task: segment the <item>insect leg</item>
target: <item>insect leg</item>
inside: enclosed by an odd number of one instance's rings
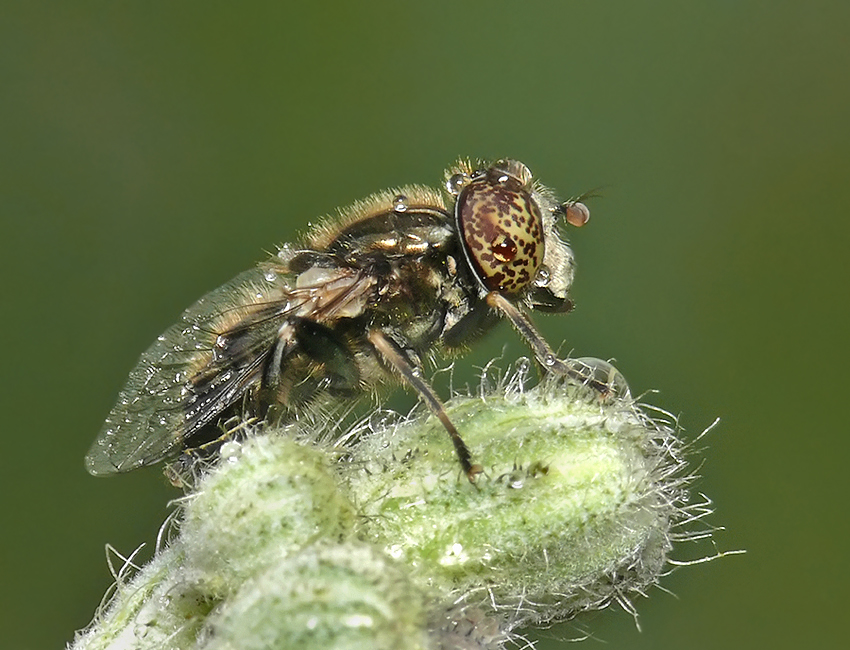
[[[474,482],[476,476],[483,471],[482,466],[471,463],[471,453],[455,427],[448,417],[442,402],[434,390],[420,375],[419,370],[410,363],[395,343],[380,330],[372,329],[368,334],[368,339],[384,360],[389,365],[418,393],[420,397],[439,420],[450,435],[462,468],[470,482]]]
[[[274,386],[279,382],[282,362],[285,354],[288,355],[294,349],[295,343],[295,330],[291,321],[286,321],[280,327],[277,334],[277,338],[271,360],[267,367],[265,381],[266,385]]]
[[[264,397],[272,410],[279,407],[288,410],[310,403],[322,392],[338,397],[351,397],[356,395],[360,384],[360,374],[353,355],[339,335],[325,325],[304,317],[292,317],[280,326],[276,342],[264,375]]]
[[[493,291],[486,295],[486,303],[506,316],[516,330],[529,345],[537,360],[547,371],[568,377],[580,383],[591,387],[603,395],[607,395],[610,389],[608,385],[591,376],[582,370],[558,358],[552,349],[526,316],[512,303],[499,292]]]

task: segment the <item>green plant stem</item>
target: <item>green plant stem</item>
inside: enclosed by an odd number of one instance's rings
[[[629,596],[644,593],[667,567],[677,525],[689,518],[682,448],[671,426],[653,421],[626,394],[609,396],[563,381],[547,380],[531,390],[525,390],[523,369],[475,397],[457,396],[446,407],[483,471],[471,485],[461,471],[442,425],[426,413],[410,418],[374,416],[331,445],[307,423],[252,432],[240,443],[226,443],[221,457],[179,504],[179,527],[165,548],[130,580],[120,583],[110,604],[74,642],[75,650],[122,647],[151,648],[502,648],[519,626],[550,624],[616,601],[631,610]]]

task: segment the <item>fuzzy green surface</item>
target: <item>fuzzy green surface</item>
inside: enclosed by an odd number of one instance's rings
[[[360,534],[415,568],[413,574],[447,594],[463,593],[470,602],[495,602],[498,608],[515,608],[530,600],[539,606],[527,613],[529,620],[550,620],[598,602],[619,589],[640,588],[656,579],[670,546],[667,530],[675,511],[656,481],[660,458],[650,439],[658,432],[638,416],[630,403],[618,401],[609,404],[556,394],[557,385],[523,393],[453,400],[448,411],[484,471],[472,486],[462,475],[448,438],[437,421],[399,425],[394,432],[389,447],[382,435],[367,439],[355,448],[349,469],[351,490],[365,519]]]
[[[140,650],[160,648],[190,648],[215,603],[193,583],[186,580],[182,569],[182,548],[178,543],[158,555],[129,581],[119,583],[106,612],[99,615],[91,627],[78,637],[72,647],[78,650],[96,650],[136,648]]]
[[[401,567],[376,548],[361,544],[346,543],[314,546],[297,555],[277,563],[247,582],[220,611],[214,612],[201,636],[201,646],[207,650],[263,650],[269,648],[320,648],[330,650],[394,650],[398,648],[423,649],[427,647],[424,601]]]
[[[349,535],[355,520],[354,508],[336,477],[327,453],[309,445],[300,444],[287,435],[251,437],[208,475],[200,488],[186,499],[180,535],[186,552],[186,570],[195,573],[195,579],[205,582],[210,593],[221,594],[235,590],[249,577],[268,564],[293,553],[317,540],[341,540]]]
[[[427,416],[361,425],[350,437],[346,455],[310,440],[306,429],[267,429],[252,433],[243,444],[230,443],[222,457],[179,503],[181,519],[166,548],[129,580],[122,578],[110,603],[76,642],[75,649],[128,648],[354,648],[501,648],[517,625],[567,619],[580,611],[639,592],[657,580],[670,546],[670,528],[682,515],[681,462],[673,458],[679,445],[670,429],[648,420],[629,399],[603,399],[559,382],[546,382],[532,390],[500,385],[494,395],[452,399],[447,409],[484,470],[471,485],[463,474],[444,428]]]

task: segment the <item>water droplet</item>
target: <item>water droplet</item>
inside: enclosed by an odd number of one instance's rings
[[[544,359],[544,362],[543,360],[545,366],[550,367],[554,366],[557,362],[557,357],[553,354],[547,354]]]
[[[238,461],[242,454],[242,446],[239,442],[233,441],[228,441],[221,446],[219,453],[220,456],[223,461],[232,464]]]
[[[461,189],[466,181],[466,175],[461,173],[455,173],[446,182],[446,188],[449,193],[455,196],[459,194]]]
[[[292,246],[289,244],[284,244],[279,247],[277,254],[277,257],[285,262],[290,260],[294,253]]]
[[[535,286],[542,287],[548,286],[551,276],[549,269],[544,264],[539,270],[534,282]]]
[[[374,627],[374,621],[373,617],[365,614],[353,614],[343,618],[343,625],[349,628],[370,628]]]
[[[587,382],[593,381],[605,386],[613,398],[629,399],[631,395],[629,387],[625,378],[620,371],[609,362],[601,359],[590,357],[584,357],[570,360],[570,365],[577,369],[581,374],[587,376]]]
[[[277,278],[277,274],[272,271],[266,271],[264,274],[264,279],[268,282],[273,282]]]
[[[393,200],[393,211],[397,213],[403,213],[407,211],[408,207],[408,197],[402,194],[396,195]]]
[[[215,342],[215,346],[218,348],[223,348],[226,346],[227,342],[227,338],[223,335],[218,335]]]

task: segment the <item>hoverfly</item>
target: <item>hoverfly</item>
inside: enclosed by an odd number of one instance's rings
[[[199,299],[141,355],[85,460],[88,471],[95,475],[118,473],[176,457],[221,435],[220,425],[230,416],[289,417],[321,396],[351,399],[395,375],[414,389],[450,434],[461,466],[470,481],[481,471],[421,370],[424,358],[435,352],[456,352],[504,318],[511,322],[545,370],[606,389],[571,362],[559,360],[525,314],[527,310],[566,312],[573,307],[568,294],[575,273],[572,249],[556,232],[559,220],[581,227],[590,214],[580,201],[559,202],[551,191],[533,180],[530,170],[519,161],[501,160],[480,167],[462,160],[447,170],[442,189],[415,185],[373,194],[308,232],[299,246],[283,245],[277,255]]]

